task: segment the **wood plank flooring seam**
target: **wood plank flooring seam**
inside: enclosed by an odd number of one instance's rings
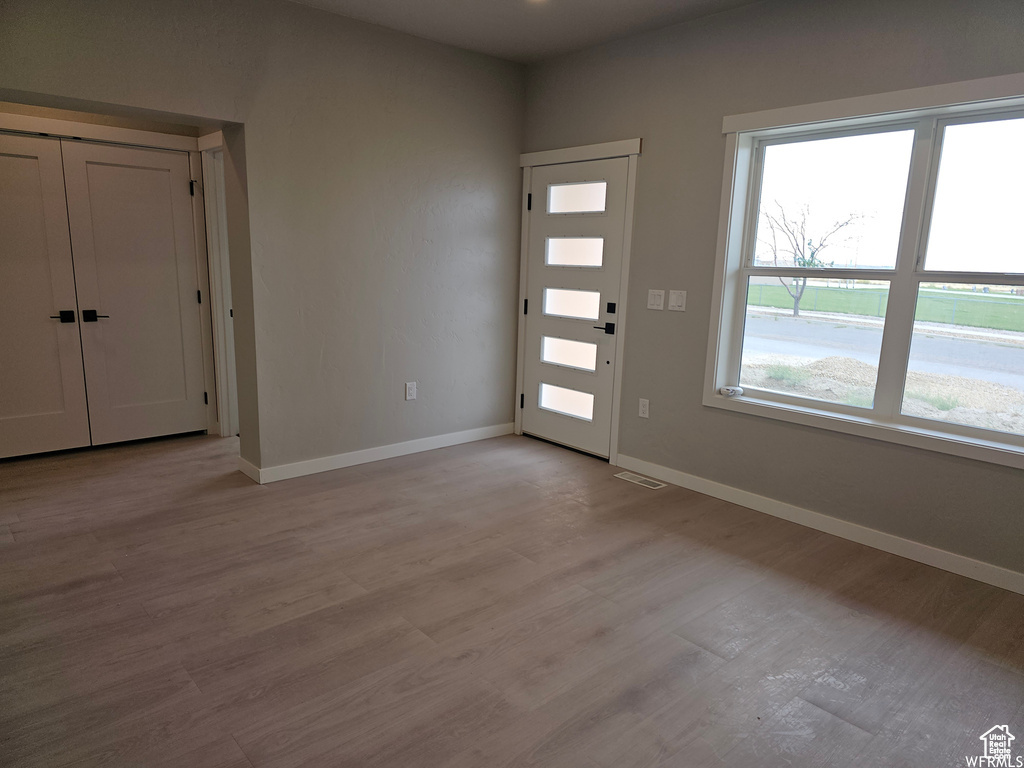
[[[237,738],[234,734],[229,734],[232,740],[240,752],[243,756],[250,768],[256,768],[252,761],[248,755],[242,747]]]
[[[814,708],[820,710],[830,716],[842,721],[861,732],[873,737],[877,735],[876,732],[869,730],[845,717],[836,712],[831,711],[820,703],[810,701],[799,694],[794,698],[797,698]]]
[[[723,662],[728,663],[729,659],[716,652],[711,648],[707,647],[707,645],[681,634],[678,630],[670,633],[673,636],[692,644],[722,660]]]
[[[194,677],[185,666],[183,659],[178,658],[178,664],[182,670],[186,675],[202,696],[206,696],[202,689],[197,682]]]
[[[416,633],[424,637],[436,648],[440,647],[441,643],[433,638],[429,634],[402,615],[397,613],[394,615],[404,622]]]

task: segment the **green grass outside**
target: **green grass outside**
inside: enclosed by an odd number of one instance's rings
[[[807,371],[797,367],[786,365],[776,364],[778,365],[770,365],[767,370],[767,374],[769,379],[787,384],[791,386],[797,386],[804,383],[813,375]]]
[[[999,330],[1024,331],[1024,299],[1005,295],[924,289],[919,299],[915,316],[917,320]],[[838,313],[871,317],[884,317],[888,291],[880,288],[860,288],[854,289],[808,286],[801,300],[801,310]],[[748,286],[748,305],[792,309],[794,301],[782,285],[753,285]]]

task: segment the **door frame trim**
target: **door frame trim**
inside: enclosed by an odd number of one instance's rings
[[[520,154],[520,167],[529,167],[625,157],[642,154],[642,138],[632,139],[528,153]]]
[[[523,409],[519,406],[525,396],[525,368],[526,314],[521,311],[527,298],[530,225],[527,203],[532,183],[532,169],[538,166],[628,157],[628,165],[619,292],[617,298],[616,364],[613,379],[609,453],[609,463],[615,466],[617,459],[620,415],[621,411],[621,388],[624,354],[629,271],[633,230],[637,166],[642,147],[642,139],[627,140],[522,154],[520,158],[523,171],[519,304],[517,308],[518,320],[516,386],[514,433],[521,436]]]
[[[205,199],[205,183],[201,153],[197,151],[189,151],[190,179],[195,182],[192,199],[193,231],[195,246],[196,269],[201,296],[207,297],[200,309],[204,372],[204,384],[207,394],[207,433],[211,434],[221,434],[221,411],[218,399],[217,357],[215,353],[213,305],[215,299],[211,284]]]
[[[57,138],[78,139],[159,149],[166,149],[189,152],[198,151],[201,138],[99,124],[79,122],[57,118],[25,115],[0,110],[0,130],[19,133],[44,134]]]
[[[227,358],[227,337],[232,320],[230,316],[231,308],[227,302],[223,277],[226,271],[230,275],[230,265],[228,255],[221,247],[221,227],[226,224],[220,218],[219,212],[224,192],[217,180],[214,168],[216,152],[223,153],[223,142],[216,143],[208,142],[200,152],[202,159],[202,191],[205,207],[207,246],[210,286],[210,307],[212,318],[214,341],[214,365],[216,373],[216,396],[220,435],[224,437],[235,436],[238,432],[238,424],[232,422],[231,415],[232,407],[237,408],[237,390],[233,393],[229,384],[230,375]]]

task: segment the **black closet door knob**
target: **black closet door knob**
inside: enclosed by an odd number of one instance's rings
[[[109,315],[99,315],[95,309],[88,309],[86,310],[82,310],[82,322],[97,322],[98,319],[103,318],[109,318]]]
[[[59,319],[61,323],[75,323],[75,314],[74,310],[60,310],[58,316],[50,316],[50,319]]]

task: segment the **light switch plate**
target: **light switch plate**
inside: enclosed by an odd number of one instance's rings
[[[648,293],[648,297],[647,308],[655,310],[663,310],[664,306],[665,290],[655,290],[651,289]]]
[[[672,311],[685,311],[686,301],[686,291],[676,290],[670,290],[669,295],[669,302],[668,309]]]

